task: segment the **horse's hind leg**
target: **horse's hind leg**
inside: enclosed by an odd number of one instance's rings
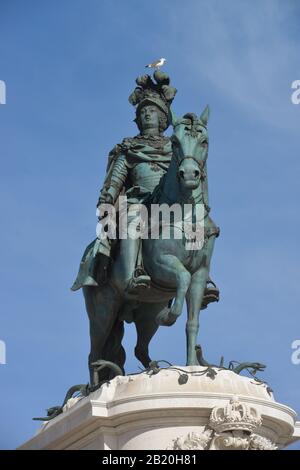
[[[124,334],[124,322],[117,319],[114,325],[111,330],[110,334],[106,341],[104,353],[104,359],[113,362],[119,366],[125,374],[124,366],[126,358],[126,354],[124,349],[122,345],[122,341]],[[112,375],[114,374],[112,371]]]
[[[89,357],[90,380],[92,385],[94,383],[92,363],[100,359],[106,359],[105,354],[107,347],[107,340],[108,340],[116,321],[120,305],[120,301],[119,297],[113,288],[108,284],[102,288],[92,287],[84,287],[83,291],[86,305],[86,309],[89,317],[90,325],[90,339],[91,347]],[[109,369],[105,369],[101,375],[102,380],[109,380],[110,376],[110,372]],[[113,358],[111,358],[112,362],[114,362]]]
[[[162,311],[166,307],[166,302],[162,303],[142,303],[141,306],[136,309],[134,313],[134,320],[136,328],[137,334],[137,343],[135,349],[135,355],[145,368],[148,368],[151,361],[149,354],[149,344],[152,338],[158,329],[158,325],[156,319],[158,313]]]

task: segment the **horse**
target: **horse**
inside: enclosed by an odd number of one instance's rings
[[[195,348],[199,327],[199,316],[201,308],[206,308],[204,300],[215,239],[220,231],[209,215],[206,162],[208,155],[208,136],[207,125],[210,110],[207,106],[199,118],[194,113],[188,113],[178,119],[172,111],[173,134],[171,138],[173,153],[169,168],[158,184],[153,193],[151,202],[160,206],[164,204],[170,208],[175,204],[190,204],[192,211],[200,204],[204,208],[202,224],[204,241],[198,247],[191,249],[187,248],[187,243],[191,241],[188,236],[175,236],[175,232],[182,229],[170,221],[172,235],[168,238],[159,237],[143,239],[141,244],[144,269],[151,277],[151,287],[139,290],[134,297],[126,294],[126,287],[120,282],[118,256],[116,256],[108,281],[104,286],[84,286],[83,290],[87,312],[89,317],[91,346],[89,357],[89,366],[91,377],[91,384],[95,376],[92,365],[101,359],[114,362],[124,371],[125,353],[122,343],[124,332],[124,321],[136,323],[137,341],[134,354],[146,369],[151,361],[149,354],[149,343],[160,325],[169,326],[174,324],[182,312],[185,298],[187,306],[186,340],[187,344],[186,365],[198,365]],[[112,377],[110,372],[101,371],[101,380],[107,380]]]

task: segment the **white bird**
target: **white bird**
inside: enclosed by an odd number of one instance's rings
[[[145,66],[147,68],[153,68],[158,69],[163,66],[166,60],[165,58],[160,58],[160,59],[156,61]]]

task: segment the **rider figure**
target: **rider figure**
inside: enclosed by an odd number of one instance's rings
[[[172,155],[172,148],[170,138],[162,135],[171,123],[170,105],[176,93],[176,89],[169,86],[169,76],[157,70],[154,74],[156,84],[148,74],[137,78],[137,86],[129,98],[130,103],[136,107],[136,123],[140,132],[136,137],[126,138],[110,152],[106,176],[98,202],[98,208],[103,203],[115,205],[121,192],[127,197],[128,211],[128,222],[135,217],[129,212],[132,204],[141,204],[150,196],[169,166]],[[136,271],[138,256],[141,240],[129,238],[120,240],[120,274],[121,280],[128,293],[134,293],[137,287],[149,287],[151,279],[140,266]],[[97,285],[96,278],[93,268],[95,259],[100,253],[111,259],[111,249],[110,240],[104,240],[100,241],[96,239],[85,251],[77,278],[72,288],[74,291],[85,285]]]

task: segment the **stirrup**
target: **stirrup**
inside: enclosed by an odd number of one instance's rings
[[[219,294],[219,290],[214,282],[210,279],[208,279],[206,289],[205,287],[204,297],[203,297],[201,309],[205,309],[209,303],[216,302],[220,301],[219,300],[220,295]]]
[[[126,292],[129,294],[137,294],[136,289],[140,288],[145,289],[150,287],[151,279],[142,267],[137,267],[134,272],[132,277],[129,282],[126,288]]]

